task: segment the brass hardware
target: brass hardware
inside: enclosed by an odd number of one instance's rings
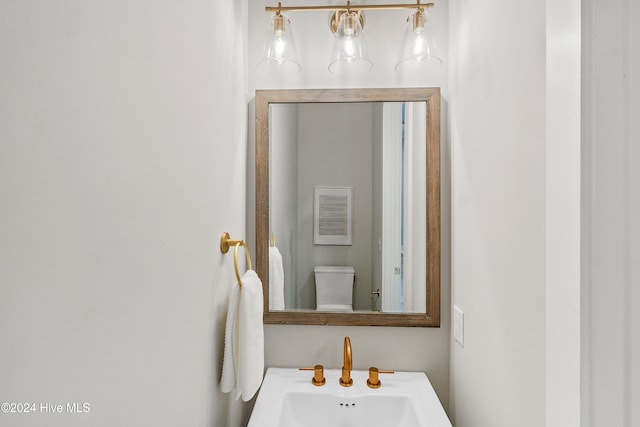
[[[265,12],[272,12],[276,14],[276,17],[280,17],[282,12],[326,11],[335,11],[331,18],[330,25],[332,33],[336,33],[340,17],[346,12],[355,12],[362,28],[364,28],[364,16],[362,12],[366,10],[383,10],[406,9],[416,9],[420,13],[429,8],[433,7],[435,3],[430,3],[422,4],[420,0],[417,0],[416,3],[368,5],[352,5],[350,0],[344,5],[326,5],[304,6],[282,6],[280,1],[277,6],[269,6],[265,7]],[[284,19],[280,19],[276,25],[281,25],[284,30]]]
[[[278,12],[274,18],[274,31],[277,35],[278,34],[284,33],[285,29],[285,17],[279,13]]]
[[[227,253],[231,245],[235,245],[234,258],[234,268],[236,277],[240,286],[242,286],[241,278],[238,267],[238,249],[240,246],[244,246],[247,263],[247,269],[250,270],[252,269],[250,253],[248,248],[246,244],[243,240],[231,240],[228,232],[224,232],[221,237],[220,242],[220,249],[222,253]]]
[[[369,377],[367,381],[367,385],[371,388],[375,389],[380,388],[381,384],[381,382],[379,379],[379,374],[394,374],[395,372],[394,371],[380,370],[378,368],[374,367],[370,367],[369,370]]]
[[[275,247],[276,245],[275,235],[272,231],[272,233],[270,241],[270,245],[271,247]]]
[[[377,295],[375,296],[380,297],[381,293],[381,290],[379,289],[375,290],[377,291],[373,291],[372,290],[371,295]]]
[[[324,371],[323,366],[318,364],[319,365],[316,365],[312,368],[299,368],[299,370],[304,371],[309,371],[313,370],[314,371],[314,375],[312,379],[312,384],[315,386],[321,386],[325,385],[326,381],[326,379],[324,376],[323,369]]]
[[[342,375],[339,381],[340,386],[349,387],[353,385],[353,379],[349,376],[352,369],[352,349],[350,339],[347,335],[344,340],[344,357],[342,371]]]
[[[330,23],[330,27],[333,34],[336,33],[341,16],[348,11],[344,10],[337,10],[332,16]],[[357,19],[360,23],[361,28],[364,29],[364,25],[365,23],[364,18],[364,14],[360,11],[355,11]]]
[[[434,7],[434,3],[429,3],[421,4],[419,0],[415,3],[411,4],[391,4],[369,5],[351,5],[349,0],[346,5],[328,5],[306,6],[295,6],[289,7],[281,6],[280,2],[277,7],[269,6],[265,7],[265,12],[273,12],[277,13],[284,12],[320,11],[325,10],[334,11],[338,10],[347,11],[380,10],[405,9],[422,9]]]
[[[424,29],[425,25],[425,20],[424,11],[423,9],[419,9],[416,13],[412,15],[413,23],[413,30],[415,31],[419,29]],[[411,18],[407,18],[407,20],[409,19]]]
[[[232,240],[228,232],[223,232],[220,239],[220,249],[222,253],[227,253],[230,247],[235,245],[238,243],[243,243],[243,241],[241,240]]]

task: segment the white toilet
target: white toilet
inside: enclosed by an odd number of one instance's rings
[[[316,311],[353,311],[353,291],[355,272],[354,266],[317,266],[314,268],[316,291]]]

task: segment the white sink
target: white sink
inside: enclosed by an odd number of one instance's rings
[[[380,375],[382,386],[376,390],[367,386],[368,371],[352,371],[353,387],[343,387],[339,385],[340,370],[325,370],[326,384],[323,386],[314,386],[311,382],[313,372],[279,368],[268,368],[249,422],[248,427],[424,427],[452,427],[426,375],[420,372],[401,372]]]

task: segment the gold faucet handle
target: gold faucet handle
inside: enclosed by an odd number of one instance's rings
[[[367,385],[371,388],[375,389],[380,388],[381,384],[381,382],[379,379],[379,374],[392,374],[396,373],[393,371],[383,370],[379,370],[378,368],[374,367],[370,367],[369,370],[369,377],[367,381]]]
[[[305,367],[299,368],[300,371],[314,371],[314,375],[312,379],[312,384],[316,386],[323,386],[326,382],[326,380],[324,376],[324,369],[322,365],[318,364],[319,365],[315,365],[313,368]]]

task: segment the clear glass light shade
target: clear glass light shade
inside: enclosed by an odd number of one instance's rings
[[[367,71],[371,69],[373,65],[368,56],[366,44],[362,32],[362,26],[358,14],[354,12],[345,12],[340,17],[335,34],[335,40],[329,64],[329,71],[334,74],[342,74],[356,72]]]
[[[396,66],[397,71],[414,68],[423,64],[432,64],[441,65],[442,63],[433,34],[433,30],[430,22],[427,17],[426,12],[418,11],[407,19],[408,22],[404,37],[400,60]]]
[[[294,74],[300,72],[301,68],[297,58],[297,54],[290,20],[285,15],[279,14],[271,16],[270,23],[272,33],[271,37],[267,38],[263,47],[263,55],[258,64],[258,68],[274,71]]]

